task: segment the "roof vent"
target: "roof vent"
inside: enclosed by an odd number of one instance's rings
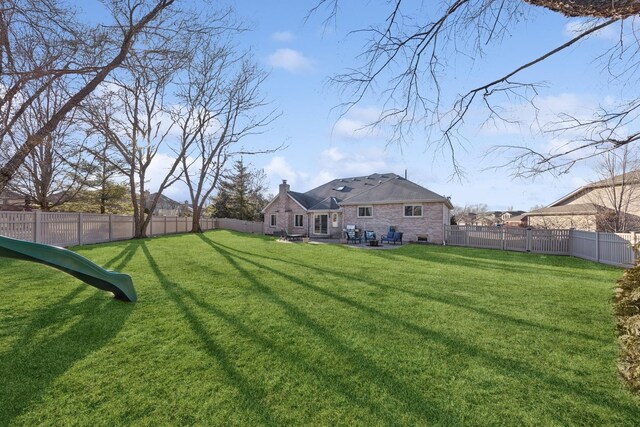
[[[334,190],[341,191],[342,191],[346,188],[343,186],[341,186],[337,188]]]

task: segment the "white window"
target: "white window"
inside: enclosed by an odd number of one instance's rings
[[[318,214],[320,215],[315,215],[314,220],[314,233],[316,234],[323,235],[327,235],[328,233],[328,215],[324,214]]]
[[[404,208],[404,216],[407,217],[422,217],[422,205],[405,205]]]
[[[271,214],[270,217],[270,225],[271,227],[275,227],[276,225],[276,216],[275,214]]]
[[[303,227],[303,215],[295,215],[294,218],[294,226],[297,227]]]
[[[372,217],[372,206],[359,206],[358,209],[358,217]]]

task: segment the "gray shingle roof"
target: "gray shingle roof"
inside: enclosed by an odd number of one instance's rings
[[[307,210],[335,210],[340,209],[341,205],[352,204],[378,203],[431,202],[443,202],[452,209],[451,202],[446,198],[401,177],[393,173],[377,173],[366,176],[343,178],[335,179],[304,193],[289,191],[287,194]]]
[[[386,182],[400,177],[394,173],[376,174],[365,176],[335,179],[327,183],[306,192],[306,195],[315,199],[317,203],[330,197],[335,197],[339,203],[346,199],[354,196],[370,189],[382,182]]]
[[[450,200],[419,185],[398,176],[394,178],[383,182],[353,196],[347,198],[340,203],[343,205],[348,205],[368,203],[391,203],[396,202],[400,203],[409,202],[442,202],[451,206]]]
[[[329,197],[325,199],[314,205],[309,209],[311,210],[335,210],[340,209],[340,206],[335,198],[336,197]]]

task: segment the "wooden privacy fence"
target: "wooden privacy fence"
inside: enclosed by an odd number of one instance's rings
[[[445,225],[445,244],[461,246],[518,251],[527,252],[573,256],[606,264],[625,267],[631,267],[635,261],[635,255],[632,247],[637,241],[636,233],[610,233],[560,229],[549,230],[499,227],[471,226],[451,226]]]
[[[59,246],[70,246],[130,239],[134,237],[134,222],[132,216],[120,215],[110,215],[83,213],[61,213],[39,212],[0,212],[0,235],[22,240]],[[188,217],[153,217],[146,229],[148,237],[170,234],[183,233],[191,230],[192,218]],[[215,220],[211,218],[202,218],[200,222],[202,229],[207,230],[215,228]]]

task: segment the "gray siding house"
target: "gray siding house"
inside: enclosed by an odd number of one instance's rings
[[[285,179],[280,185],[278,195],[263,209],[264,219],[263,229],[265,234],[277,234],[284,230],[291,234],[305,234],[311,237],[322,238],[342,238],[344,229],[350,224],[361,230],[373,230],[379,236],[385,235],[391,227],[403,233],[403,241],[416,241],[418,236],[427,237],[429,242],[443,243],[443,235],[444,225],[449,223],[451,204],[450,200],[391,172],[366,176],[336,179],[304,193],[291,191]]]

